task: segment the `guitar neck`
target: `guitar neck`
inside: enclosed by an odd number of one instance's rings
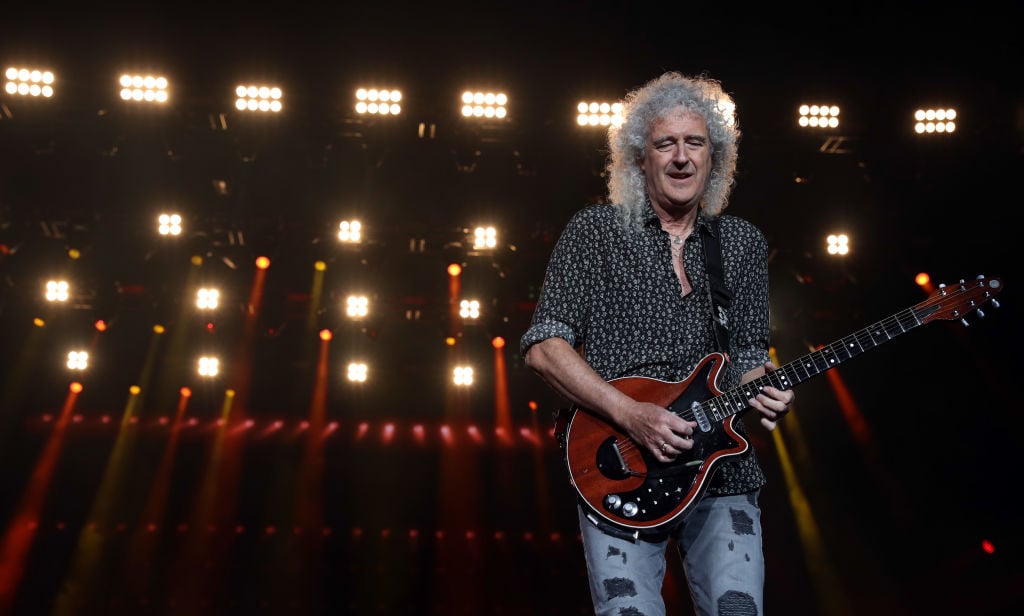
[[[965,315],[979,308],[982,303],[990,301],[996,307],[1000,306],[995,297],[1002,291],[1001,279],[979,276],[973,281],[968,283],[961,279],[958,285],[941,285],[926,300],[821,348],[760,377],[716,396],[700,405],[703,412],[719,420],[743,411],[748,407],[747,402],[766,386],[787,390],[919,326],[937,319],[951,320],[959,319],[966,325]],[[985,315],[978,310],[980,317]]]
[[[787,390],[839,365],[923,324],[924,312],[929,308],[911,307],[788,363],[754,380],[724,392],[716,398],[710,411],[721,418],[738,413],[747,408],[747,401],[755,396],[761,388],[769,385],[782,390]],[[719,406],[724,400],[725,408]]]

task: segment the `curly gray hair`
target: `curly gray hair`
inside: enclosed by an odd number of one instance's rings
[[[608,133],[609,157],[606,167],[609,200],[620,208],[621,221],[627,228],[640,226],[647,199],[646,182],[639,163],[645,157],[645,146],[652,123],[680,106],[705,118],[711,143],[712,170],[701,203],[701,209],[706,215],[717,216],[728,206],[728,197],[735,182],[739,138],[741,134],[733,114],[734,106],[733,100],[722,88],[720,82],[705,75],[689,77],[674,71],[669,71],[628,93],[624,99],[623,122],[620,126],[611,128]]]

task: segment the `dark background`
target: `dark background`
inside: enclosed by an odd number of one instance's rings
[[[246,440],[233,521],[249,530],[233,537],[224,559],[196,566],[195,579],[222,574],[223,584],[194,603],[169,576],[142,598],[120,588],[115,564],[82,599],[82,613],[583,613],[589,605],[570,489],[547,429],[561,400],[524,366],[517,352],[554,240],[572,212],[604,195],[604,135],[575,127],[578,99],[615,99],[663,71],[708,72],[733,93],[743,134],[737,183],[728,212],[754,221],[771,243],[773,345],[783,364],[926,299],[912,277],[927,271],[937,285],[983,275],[1002,279],[1007,291],[968,320],[931,323],[799,387],[795,411],[776,435],[751,429],[770,483],[763,492],[768,612],[799,614],[1008,613],[1021,607],[1020,404],[1015,390],[1020,342],[1016,216],[1022,167],[1021,3],[903,3],[898,7],[850,2],[836,7],[726,6],[716,10],[667,3],[561,2],[494,6],[206,6],[46,8],[7,15],[0,23],[2,65],[49,66],[58,74],[58,97],[47,102],[0,97],[0,300],[0,522],[7,529],[52,429],[40,418],[60,412],[71,377],[60,366],[68,344],[88,344],[98,317],[112,325],[101,337],[51,482],[15,607],[19,614],[47,613],[64,580],[115,442],[129,386],[136,383],[155,322],[188,334],[189,347],[237,348],[256,255],[271,258],[253,346],[245,413],[261,425],[280,419],[290,427],[308,417],[318,329],[333,330],[327,416],[340,427],[326,443],[323,494],[325,536],[306,554],[304,541],[258,530],[291,525],[285,511],[302,443],[275,438]],[[204,387],[191,377],[190,357],[165,352],[138,415],[144,427],[173,412],[182,385],[196,389],[188,414],[207,424],[216,419],[227,381]],[[463,263],[462,289],[484,298],[484,320],[464,328],[457,351],[477,365],[478,386],[454,406],[442,385],[453,353],[443,342],[449,328],[445,266]],[[183,440],[155,568],[170,570],[213,440],[209,431]],[[110,514],[130,532],[168,432],[140,427],[125,499]],[[185,310],[190,256],[203,255],[203,275],[229,290],[214,335]],[[138,109],[116,100],[113,77],[121,70],[164,74],[172,81],[172,103],[158,110]],[[517,436],[508,447],[496,436],[492,336],[503,336],[512,424],[542,431],[538,445]],[[458,117],[457,95],[466,88],[504,90],[511,99],[508,122],[478,127]],[[247,117],[231,108],[234,83],[268,81],[285,88],[285,112],[275,117]],[[403,113],[387,121],[356,119],[348,101],[363,83],[403,88]],[[801,102],[841,104],[840,152],[822,152],[825,135],[797,131],[794,112]],[[908,128],[917,106],[956,106],[960,115],[956,134],[921,138]],[[352,286],[373,287],[373,318],[355,327],[336,308]],[[79,281],[73,305],[56,310],[39,300],[43,280],[60,273]],[[173,243],[153,237],[153,215],[169,206],[185,213],[186,235]],[[343,382],[340,368],[353,350],[371,358],[372,380],[357,392]],[[339,217],[361,216],[368,241],[357,250],[339,248],[333,237]],[[502,243],[492,255],[472,252],[464,231],[484,222],[499,227]],[[446,445],[435,434],[443,423],[480,425],[484,442]],[[853,253],[840,261],[826,255],[821,237],[839,227],[852,234]],[[307,322],[313,261],[327,262],[323,307]],[[107,563],[117,563],[123,544],[116,524],[105,528]],[[833,376],[847,389],[859,419],[844,416]],[[683,587],[668,588],[669,601],[683,613],[690,611]],[[388,421],[397,427],[393,443],[376,436]],[[414,424],[427,426],[426,445],[410,437]],[[296,568],[310,572],[301,584],[287,581]],[[434,139],[418,138],[420,125],[436,130]],[[360,422],[371,425],[371,439],[357,436]]]

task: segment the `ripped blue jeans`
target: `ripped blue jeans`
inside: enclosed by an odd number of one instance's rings
[[[732,496],[705,496],[670,535],[677,543],[696,613],[701,616],[757,616],[763,614],[764,562],[758,491]],[[662,588],[667,567],[666,554],[669,536],[659,541],[632,540],[615,537],[602,531],[588,519],[580,507],[579,517],[591,595],[596,615],[665,616]]]

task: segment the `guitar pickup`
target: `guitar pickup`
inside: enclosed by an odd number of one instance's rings
[[[694,415],[694,419],[697,423],[702,432],[710,432],[712,429],[712,425],[704,411],[702,405],[698,402],[694,401],[691,405],[691,409]]]

